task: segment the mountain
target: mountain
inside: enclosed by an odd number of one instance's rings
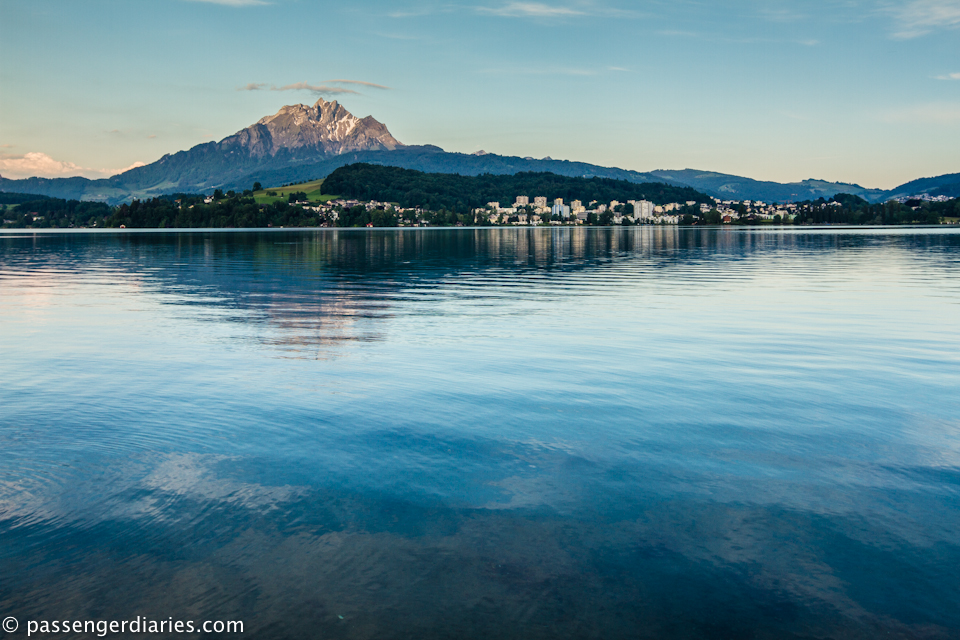
[[[293,104],[218,142],[203,143],[188,150],[165,155],[157,161],[105,179],[67,178],[30,178],[18,181],[0,177],[0,191],[42,194],[46,196],[116,203],[176,192],[196,193],[248,188],[255,182],[273,185],[323,178],[340,167],[358,162],[417,170],[428,173],[452,173],[475,176],[483,173],[506,175],[522,172],[551,172],[562,176],[611,178],[637,183],[660,182],[675,186],[687,186],[721,199],[784,202],[831,197],[838,193],[849,193],[874,202],[905,194],[960,195],[960,174],[921,179],[889,191],[863,188],[859,185],[812,180],[786,184],[760,181],[721,173],[688,169],[679,171],[661,170],[647,173],[548,158],[513,157],[481,152],[473,154],[449,153],[433,145],[414,146],[401,144],[382,123],[370,116],[358,119],[340,104],[319,99],[314,105]]]
[[[84,178],[7,180],[0,177],[0,190],[36,193],[50,196],[114,202],[175,192],[205,192],[217,188],[253,184],[247,177],[339,156],[348,152],[396,150],[404,146],[390,134],[387,127],[372,117],[358,118],[337,103],[320,99],[312,107],[301,104],[283,107],[276,113],[220,141],[202,144],[185,151],[165,155],[156,162],[102,180],[88,180]]]
[[[855,184],[837,183],[811,179],[793,183],[781,183],[755,180],[748,178],[713,172],[686,169],[677,171],[659,170],[650,172],[655,176],[691,186],[712,196],[724,200],[756,200],[770,202],[788,202],[808,200],[815,200],[821,197],[828,199],[838,193],[847,193],[859,196],[871,202],[884,199],[885,191],[878,189],[868,189]]]
[[[960,197],[960,173],[956,173],[928,178],[923,178],[906,183],[890,191],[889,198],[898,198],[924,194],[932,196],[946,196],[952,198]]]

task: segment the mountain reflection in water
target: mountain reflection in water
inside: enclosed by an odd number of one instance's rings
[[[247,637],[440,638],[743,638],[952,638],[960,636],[960,401],[960,335],[955,331],[960,292],[960,234],[938,229],[468,229],[6,234],[0,240],[0,613],[26,620],[124,619],[243,620]]]

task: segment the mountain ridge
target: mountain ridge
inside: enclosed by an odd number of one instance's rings
[[[0,191],[34,193],[55,197],[100,201],[113,204],[178,192],[211,192],[215,189],[246,189],[255,182],[271,185],[323,178],[343,165],[359,162],[412,169],[430,173],[457,173],[462,175],[513,174],[520,172],[548,172],[570,177],[597,177],[688,186],[722,200],[752,200],[786,202],[829,198],[839,193],[851,193],[872,202],[924,193],[960,197],[960,173],[913,180],[892,190],[872,189],[855,184],[812,179],[789,183],[766,181],[716,172],[691,169],[642,172],[573,161],[499,155],[485,152],[470,154],[447,152],[433,145],[405,145],[396,139],[384,124],[369,116],[358,118],[335,100],[330,102],[320,99],[312,105],[288,105],[218,142],[208,142],[164,156],[154,162],[104,179],[92,180],[80,177],[7,179],[0,176]]]

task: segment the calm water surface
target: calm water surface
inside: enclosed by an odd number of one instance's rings
[[[935,229],[539,229],[140,233],[20,233],[0,236],[0,617],[30,619],[242,620],[249,638],[959,638],[960,611],[960,233]]]

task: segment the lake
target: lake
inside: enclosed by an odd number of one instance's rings
[[[960,231],[936,228],[719,228],[634,227],[146,232],[37,232],[0,234],[0,617],[16,616],[22,638],[30,620],[242,621],[246,638],[958,638],[960,626]]]

